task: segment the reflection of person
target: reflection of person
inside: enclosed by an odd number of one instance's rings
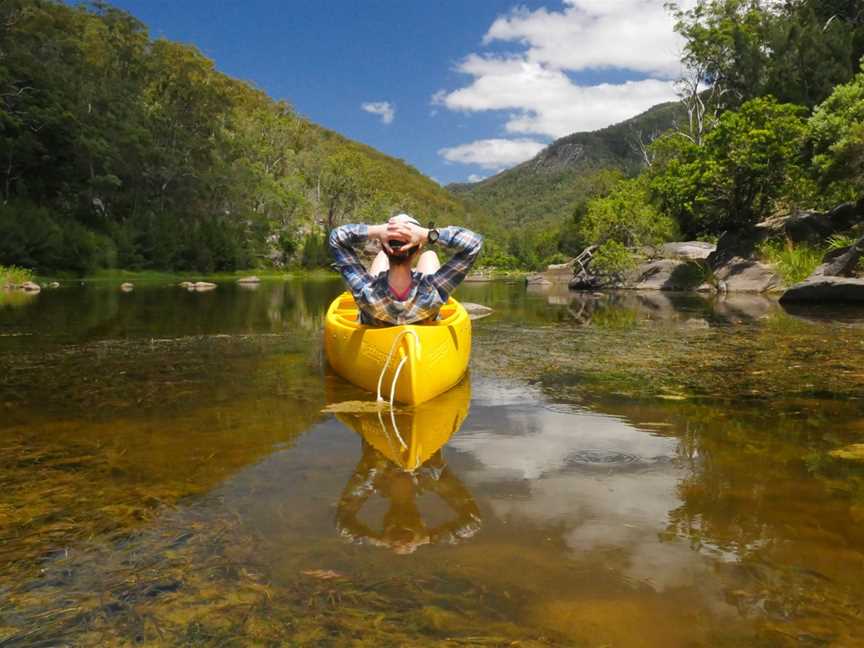
[[[481,521],[478,507],[465,487],[444,462],[440,449],[420,468],[412,473],[406,472],[391,462],[364,440],[362,457],[344,490],[337,509],[336,526],[341,536],[355,542],[389,547],[398,554],[411,554],[420,546],[428,544],[455,544],[471,537],[480,529]],[[434,493],[441,497],[456,514],[455,519],[432,528],[425,526],[415,498],[423,493]],[[384,516],[381,531],[375,531],[357,518],[359,513],[371,495],[376,492],[390,502],[390,508]]]
[[[382,225],[350,224],[335,228],[330,234],[329,243],[334,259],[334,265],[343,275],[361,313],[361,321],[366,324],[387,325],[414,323],[437,317],[438,311],[466,275],[476,259],[482,247],[482,238],[469,230],[459,227],[446,227],[439,230],[422,227],[416,219],[407,214],[398,214]],[[369,240],[380,241],[382,248],[368,272],[360,261],[355,248],[364,244]],[[441,266],[436,255],[432,250],[421,251],[424,245],[436,243],[454,251],[455,255]],[[411,269],[416,259],[416,271]]]

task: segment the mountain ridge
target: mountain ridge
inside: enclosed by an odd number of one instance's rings
[[[617,170],[626,175],[633,175],[645,166],[638,141],[647,142],[675,125],[676,121],[684,117],[684,110],[680,103],[674,101],[656,105],[630,119],[595,131],[577,132],[557,139],[529,160],[476,183],[452,183],[445,186],[451,193],[476,206],[495,213],[505,222],[512,225],[538,221],[545,222],[558,220],[566,216],[575,204],[590,191],[591,176],[601,170]]]

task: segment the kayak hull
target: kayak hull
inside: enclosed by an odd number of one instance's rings
[[[377,412],[337,413],[336,418],[362,436],[365,441],[395,464],[407,471],[417,470],[445,445],[460,428],[469,411],[471,394],[470,381],[467,377],[445,393],[416,407],[396,411],[392,414],[382,411]]]
[[[352,296],[346,291],[332,302],[325,317],[324,338],[325,354],[335,373],[354,384],[375,394],[379,377],[395,339],[401,338],[385,371],[382,386],[382,397],[388,399],[395,374],[402,359],[407,358],[397,378],[395,388],[395,401],[411,405],[416,405],[438,396],[458,383],[467,370],[471,346],[471,322],[463,306],[451,297],[441,309],[439,319],[431,323],[378,327],[363,325],[358,320],[359,312]]]

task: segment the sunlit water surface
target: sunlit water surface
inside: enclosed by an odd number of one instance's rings
[[[864,464],[833,457],[831,451],[864,441],[864,314],[855,310],[787,312],[767,298],[629,294],[583,296],[506,284],[465,285],[456,296],[495,307],[495,315],[475,322],[471,375],[451,392],[420,408],[389,417],[355,411],[321,412],[329,405],[372,398],[328,373],[321,346],[323,310],[341,288],[338,281],[288,281],[247,289],[227,283],[206,294],[158,284],[122,294],[116,286],[67,287],[0,303],[0,645],[355,645],[680,646],[864,645]]]

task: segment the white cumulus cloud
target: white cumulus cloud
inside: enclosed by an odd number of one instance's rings
[[[473,83],[443,96],[438,95],[438,101],[451,110],[471,112],[495,110],[510,111],[504,128],[511,133],[533,133],[557,138],[574,132],[595,130],[624,120],[656,104],[676,98],[673,82],[667,80],[647,79],[616,84],[607,83],[589,86],[576,85],[563,71],[521,58],[502,58],[471,55],[460,65],[459,70],[473,77]]]
[[[446,161],[459,163],[476,165],[486,169],[497,170],[512,166],[531,158],[544,148],[545,144],[534,140],[522,138],[518,139],[491,139],[479,140],[453,147],[442,148],[438,152]]]
[[[471,78],[465,86],[454,90],[440,90],[432,96],[432,104],[461,112],[503,111],[505,132],[524,136],[529,134],[557,138],[574,132],[595,130],[625,120],[657,104],[677,98],[673,82],[680,72],[679,58],[684,43],[674,31],[674,21],[661,0],[564,0],[562,7],[533,10],[518,8],[496,19],[485,35],[483,44],[506,43],[515,45],[517,50],[507,55],[478,52],[468,54],[455,69]],[[630,78],[625,82],[579,84],[574,74],[588,71],[602,79],[604,71],[616,72],[609,79]],[[696,0],[687,0],[681,5],[692,6]]]
[[[479,182],[485,179],[487,177],[476,174],[469,174],[467,180],[470,183],[474,183]]]
[[[383,124],[388,124],[392,123],[395,117],[396,109],[389,101],[382,101],[380,102],[365,102],[361,104],[361,109],[366,112],[380,116],[381,120]]]
[[[565,0],[563,11],[550,11],[544,8],[531,12],[523,8],[518,8],[494,21],[484,38],[486,45],[496,40],[514,42],[527,46],[524,59],[559,69],[578,70],[612,68],[632,70],[668,78],[676,76],[680,69],[679,61],[683,43],[673,28],[673,20],[661,0]],[[694,2],[684,2],[684,6],[691,6]]]

